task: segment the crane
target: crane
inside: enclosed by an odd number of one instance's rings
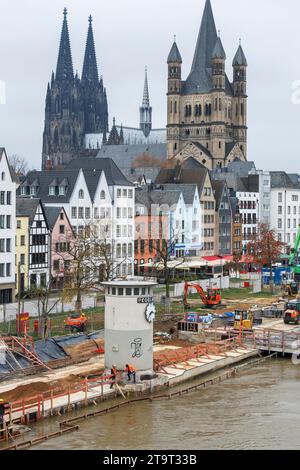
[[[291,254],[289,260],[289,265],[292,267],[295,281],[300,281],[300,264],[297,264],[298,259],[298,255],[300,243],[300,227],[299,225],[298,231],[295,242],[294,247],[291,252]]]
[[[208,289],[207,293],[205,293],[200,284],[190,284],[186,282],[185,284],[184,291],[184,303],[185,307],[188,307],[187,299],[189,290],[191,288],[196,289],[202,300],[202,301],[206,308],[211,308],[215,306],[217,306],[221,304],[221,292],[219,288]]]

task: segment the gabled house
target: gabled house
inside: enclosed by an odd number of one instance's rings
[[[212,256],[216,254],[215,239],[215,201],[209,171],[205,166],[198,162],[193,158],[187,158],[181,165],[179,164],[173,168],[162,169],[159,174],[156,180],[157,185],[171,184],[175,187],[182,184],[187,185],[196,185],[197,187],[201,206],[201,210],[199,214],[199,227],[201,251],[201,256]]]
[[[129,276],[133,274],[134,260],[133,252],[134,240],[134,186],[123,174],[112,159],[79,158],[72,161],[65,170],[57,171],[53,170],[39,172],[35,171],[28,174],[18,190],[23,197],[33,197],[33,191],[35,196],[40,198],[46,207],[64,208],[67,216],[70,221],[75,236],[94,227],[99,232],[99,241],[104,241],[111,251],[111,255],[114,267],[114,276]],[[126,245],[126,256],[119,257],[119,251],[117,246],[117,245]]]
[[[15,245],[14,241],[16,226],[16,179],[14,174],[9,165],[5,149],[0,147],[0,305],[2,305],[13,302],[15,291]]]
[[[74,236],[71,224],[65,211],[64,208],[49,207],[45,207],[45,212],[51,236],[51,247],[50,251],[51,257],[50,261],[51,269],[51,286],[58,289],[63,288],[63,284],[65,273],[69,268],[70,263],[72,259],[70,252],[72,244],[74,241]]]
[[[223,256],[227,256],[232,254],[232,220],[233,222],[231,203],[230,198],[230,194],[227,185],[225,181],[216,181],[212,180],[212,185],[214,193],[216,208],[216,233],[215,244],[218,255]]]
[[[16,262],[18,267],[17,284],[21,294],[25,289],[32,290],[36,288],[44,288],[49,286],[50,278],[50,248],[51,244],[49,227],[44,208],[40,199],[34,198],[23,198],[19,197],[16,202],[18,224],[16,245],[19,252],[16,258]],[[22,259],[24,260],[24,265]]]

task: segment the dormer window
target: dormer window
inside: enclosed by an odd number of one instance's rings
[[[65,196],[66,191],[65,186],[59,186],[59,196]]]
[[[49,189],[49,195],[51,196],[55,196],[55,187],[54,186],[50,186]]]
[[[37,192],[37,188],[35,186],[31,186],[30,189],[30,195],[36,195]]]
[[[26,188],[27,187],[23,186],[21,188],[21,195],[24,196],[26,195]]]

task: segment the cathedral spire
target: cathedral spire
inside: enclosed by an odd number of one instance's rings
[[[218,37],[210,0],[206,0],[204,11],[201,24],[197,42],[192,66],[190,74],[186,82],[186,90],[189,92],[202,92],[209,91],[210,83],[207,69],[212,69],[212,56]]]
[[[67,9],[65,8],[63,12],[63,16],[64,16],[61,36],[59,52],[56,73],[56,80],[60,81],[65,80],[73,80],[74,76],[72,60],[70,41],[69,34],[67,18]]]
[[[140,128],[143,132],[146,138],[147,137],[148,137],[151,131],[152,127],[152,109],[150,105],[148,78],[147,68],[146,66],[145,75],[144,88],[142,105],[140,108]]]
[[[143,99],[142,106],[145,107],[150,107],[149,90],[148,83],[147,66],[145,69],[145,79],[144,84]]]
[[[83,82],[87,81],[93,83],[97,83],[98,85],[99,80],[98,69],[95,48],[94,37],[92,23],[92,15],[89,18],[89,25],[85,53],[83,68],[82,77]]]

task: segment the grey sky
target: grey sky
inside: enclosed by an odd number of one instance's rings
[[[0,79],[6,82],[7,105],[0,105],[0,146],[5,146],[8,154],[17,153],[25,157],[32,167],[40,167],[46,86],[56,65],[63,7],[67,7],[74,67],[81,73],[89,14],[93,14],[95,40],[100,74],[103,74],[108,93],[110,122],[115,114],[118,123],[137,126],[139,118],[138,109],[141,104],[145,64],[149,70],[149,83],[154,125],[159,127],[166,125],[166,84],[167,72],[166,59],[175,33],[183,61],[183,78],[185,79],[190,69],[205,0],[116,0],[112,1],[96,0],[0,0]],[[300,78],[299,46],[300,42],[300,2],[295,0],[211,0],[217,28],[221,30],[221,37],[227,56],[227,74],[232,77],[231,63],[240,38],[249,63],[248,80],[248,91],[249,159],[254,160],[259,168],[300,171],[299,153],[300,105],[292,105],[292,83]]]

